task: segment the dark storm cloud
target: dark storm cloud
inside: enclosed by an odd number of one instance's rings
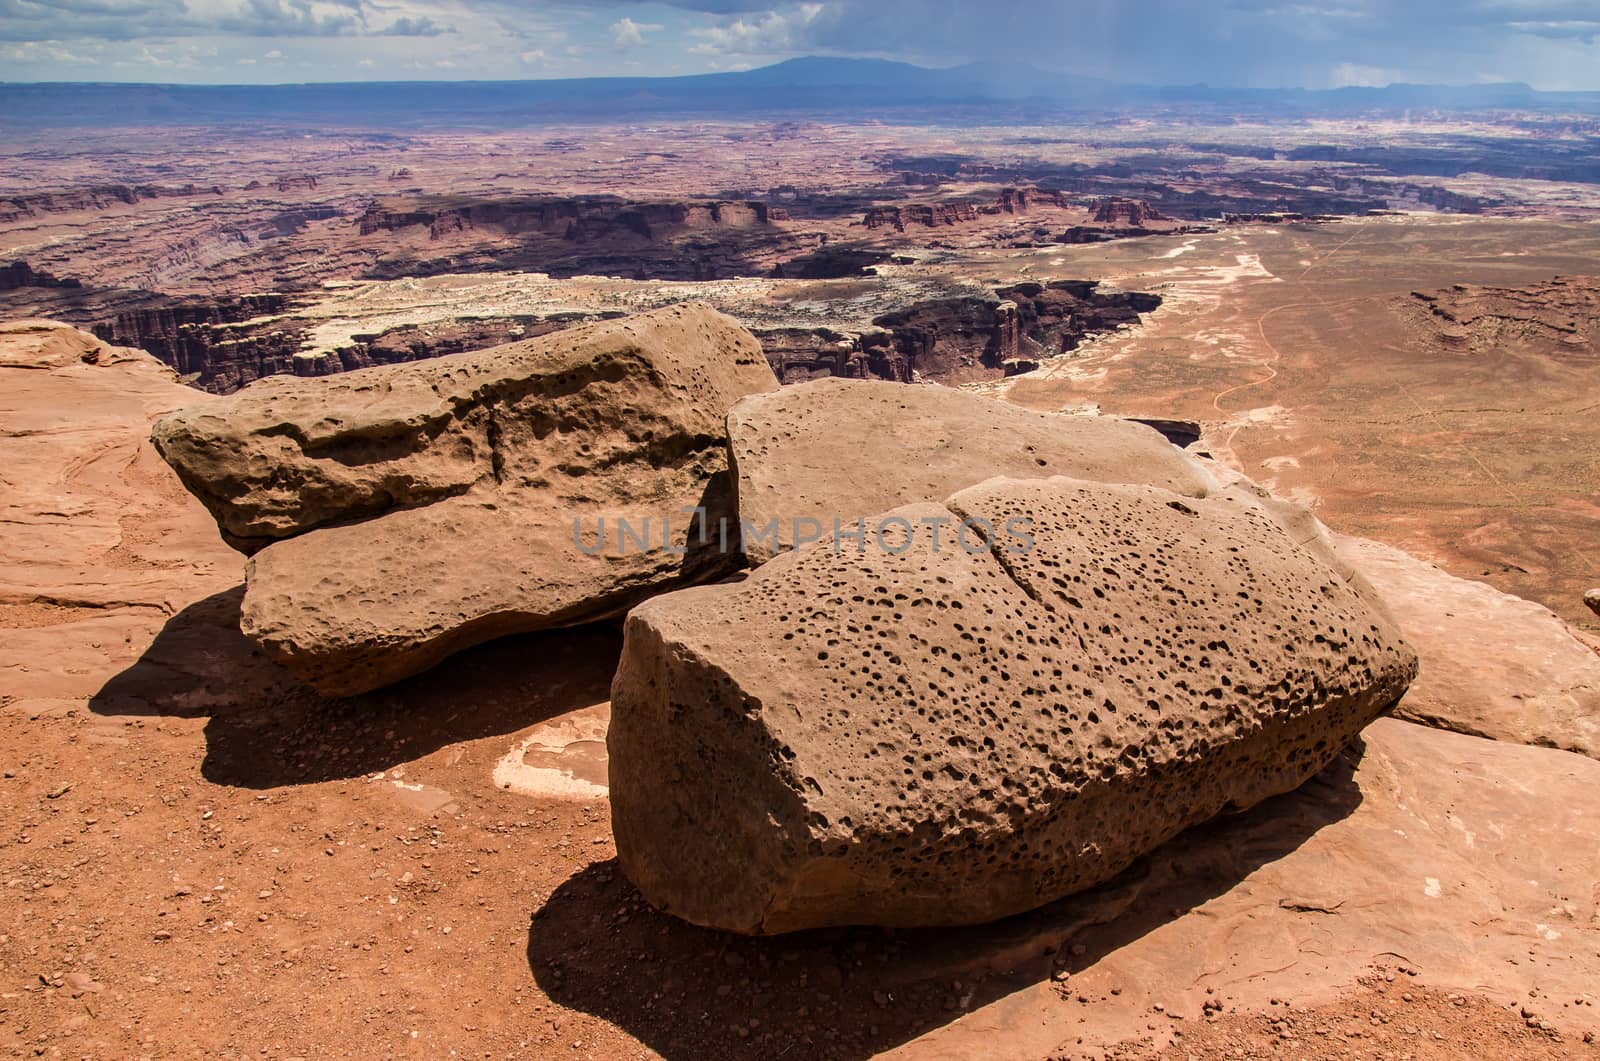
[[[773,16],[743,15],[727,18],[749,30],[762,17],[788,17],[784,32],[772,34],[793,50],[910,58],[933,62],[992,61],[1019,62],[1118,79],[1147,82],[1205,81],[1216,84],[1320,84],[1360,78],[1471,81],[1497,77],[1533,79],[1564,62],[1583,70],[1584,54],[1537,43],[1592,45],[1600,31],[1600,5],[1568,0],[1340,0],[1324,3],[1283,0],[1065,0],[1056,3],[998,4],[981,0],[831,0],[808,20],[793,17],[801,5],[779,6]],[[1586,78],[1600,78],[1592,66]]]

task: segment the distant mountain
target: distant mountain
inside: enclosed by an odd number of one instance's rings
[[[496,126],[626,118],[743,117],[984,121],[1024,112],[1031,116],[1099,112],[1210,112],[1275,116],[1333,115],[1430,110],[1463,111],[1511,109],[1600,115],[1600,93],[1547,93],[1519,84],[1456,86],[1410,85],[1318,91],[1127,85],[1047,71],[1024,64],[973,64],[937,70],[886,60],[807,57],[748,71],[673,77],[600,78],[490,82],[368,82],[242,86],[70,83],[0,83],[0,126],[79,126],[125,124],[264,123],[287,126],[398,128],[467,124]]]

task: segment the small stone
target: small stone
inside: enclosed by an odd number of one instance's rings
[[[104,990],[104,985],[96,981],[86,973],[80,972],[74,972],[66,975],[64,982],[67,987],[75,993],[97,993]]]

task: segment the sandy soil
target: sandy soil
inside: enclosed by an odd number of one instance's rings
[[[1508,333],[1500,346],[1471,354],[1441,353],[1418,328],[1409,293],[1463,282],[1515,286],[1541,283],[1555,275],[1592,273],[1600,245],[1600,229],[1588,224],[1412,217],[1349,220],[1327,225],[1244,230],[1183,240],[1188,252],[1167,260],[1145,241],[1063,250],[1050,263],[1164,295],[1167,301],[1136,331],[1094,340],[1075,353],[997,388],[1022,404],[1049,409],[1095,401],[1108,413],[1188,417],[1206,424],[1202,446],[1282,495],[1311,504],[1325,523],[1344,533],[1376,538],[1439,563],[1452,573],[1540,602],[1580,629],[1600,633],[1600,621],[1581,604],[1584,591],[1600,581],[1600,562],[1588,546],[1600,521],[1590,484],[1600,481],[1600,422],[1593,416],[1600,387],[1600,355],[1593,346],[1556,359],[1530,340]]]

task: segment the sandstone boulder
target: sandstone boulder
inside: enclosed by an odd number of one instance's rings
[[[744,540],[746,556],[756,565],[810,537],[818,527],[830,536],[836,517],[843,525],[906,503],[940,500],[955,491],[998,475],[1025,478],[1061,475],[1090,480],[1157,485],[1195,498],[1205,496],[1215,485],[1197,462],[1173,447],[1156,430],[1131,422],[1096,416],[1047,414],[952,389],[856,380],[822,379],[742,399],[727,417],[741,522],[753,529]]]
[[[425,669],[454,651],[504,635],[620,615],[646,595],[725,570],[729,557],[691,533],[689,509],[730,504],[724,422],[738,398],[777,386],[757,341],[730,319],[702,305],[684,305],[469,354],[354,372],[323,380],[275,377],[159,422],[153,436],[158,449],[215,517],[229,541],[250,554],[242,628],[272,657],[323,692],[344,695],[372,689]],[[639,536],[624,540],[623,523]]]
[[[1584,598],[1584,602],[1596,615],[1600,615],[1600,587],[1586,591]]]
[[[608,740],[613,823],[621,866],[651,902],[697,924],[752,934],[843,924],[926,925],[982,922],[1018,912],[1105,880],[1183,828],[1299,786],[1403,693],[1417,662],[1386,619],[1256,505],[1235,497],[1196,498],[1153,487],[1054,479],[989,481],[938,503],[904,506],[877,520],[866,544],[817,542],[776,558],[741,582],[695,588],[649,600],[629,615]]]

